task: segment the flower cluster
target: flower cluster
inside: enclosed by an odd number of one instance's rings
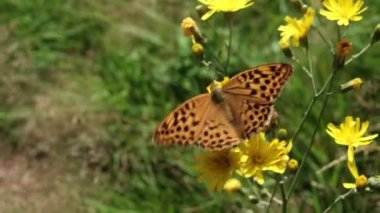
[[[207,43],[206,42],[205,40],[206,40],[203,36],[196,23],[191,17],[186,17],[188,18],[183,19],[181,25],[181,27],[183,31],[185,37],[191,37],[192,41],[192,51],[194,54],[196,56],[201,59],[203,58],[203,50],[204,52],[203,44]]]
[[[263,171],[271,171],[282,174],[285,172],[289,158],[289,153],[292,147],[292,142],[281,141],[278,139],[274,139],[270,142],[265,139],[265,133],[260,133],[258,134],[253,134],[249,140],[245,140],[237,147],[228,150],[212,152],[209,152],[197,157],[195,169],[201,173],[199,180],[203,181],[208,179],[210,189],[214,189],[221,190],[225,184],[232,176],[234,172],[241,176],[248,178],[252,177],[260,184],[264,184],[264,178]],[[228,185],[225,187],[229,188],[232,186]]]
[[[319,15],[325,16],[329,20],[333,21],[337,21],[337,24],[340,25],[348,26],[351,21],[360,21],[363,17],[359,15],[362,13],[368,8],[366,7],[363,8],[364,0],[326,0],[322,2],[325,8],[319,11]],[[281,38],[279,42],[280,49],[287,50],[291,46],[299,47],[300,41],[304,41],[307,37],[307,35],[313,22],[314,16],[314,10],[308,7],[304,15],[301,19],[298,19],[287,16],[285,17],[286,25],[282,25],[278,27],[280,34]],[[290,55],[289,52],[285,52],[289,58]]]

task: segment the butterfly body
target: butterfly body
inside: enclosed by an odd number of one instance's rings
[[[223,84],[214,81],[210,86],[210,92],[199,95],[185,102],[171,112],[157,128],[153,139],[156,144],[166,145],[175,144],[187,145],[188,144],[196,144],[206,149],[215,150],[227,149],[236,145],[244,138],[248,138],[250,134],[263,130],[269,125],[270,119],[274,111],[273,103],[276,99],[288,78],[292,72],[292,66],[285,64],[269,64],[253,68],[235,75],[227,82]]]

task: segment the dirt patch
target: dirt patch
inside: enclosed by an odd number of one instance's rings
[[[3,106],[0,123],[0,212],[86,212],[81,197],[90,191],[93,180],[88,175],[92,170],[107,164],[108,154],[106,148],[102,148],[102,144],[107,144],[109,140],[106,131],[106,126],[116,118],[116,114],[102,108],[101,100],[97,97],[93,87],[99,80],[92,76],[77,76],[78,81],[73,81],[70,73],[59,73],[53,74],[50,83],[39,79],[35,74],[15,72],[6,72],[0,79],[0,97],[2,98]]]

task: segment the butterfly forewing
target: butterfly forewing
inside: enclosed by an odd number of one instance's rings
[[[208,109],[211,103],[210,94],[202,94],[191,99],[185,102],[178,107],[169,114],[165,119],[158,127],[155,132],[154,138],[154,142],[158,144],[163,145],[179,144],[183,145],[195,143],[195,139],[199,137],[199,133],[201,130],[203,124],[204,126],[204,116]]]
[[[240,73],[231,78],[223,87],[223,91],[227,94],[231,94],[237,96],[244,96],[252,101],[257,104],[272,104],[276,100],[280,93],[284,85],[292,73],[292,69],[291,65],[285,64],[276,63],[272,64],[264,65],[252,68],[246,71]]]
[[[240,120],[240,123],[243,127],[242,134],[243,138],[249,138],[252,133],[256,133],[262,131],[266,129],[270,123],[271,118],[274,110],[273,105],[269,104],[264,105],[262,104],[258,104],[254,102],[245,96],[238,96],[229,94],[225,94],[225,98],[227,102],[230,106],[233,113],[234,111],[234,116]]]

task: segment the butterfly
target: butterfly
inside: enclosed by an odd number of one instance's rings
[[[195,144],[207,150],[221,150],[230,148],[240,143],[241,139],[245,138],[249,138],[250,134],[261,131],[267,127],[273,114],[275,113],[273,105],[287,81],[292,73],[292,66],[288,64],[274,63],[251,68],[234,76],[223,85],[215,81],[210,86],[210,92],[196,96],[186,101],[175,109],[163,120],[154,133],[153,140],[156,144],[163,145],[167,145],[178,144],[182,145]]]

